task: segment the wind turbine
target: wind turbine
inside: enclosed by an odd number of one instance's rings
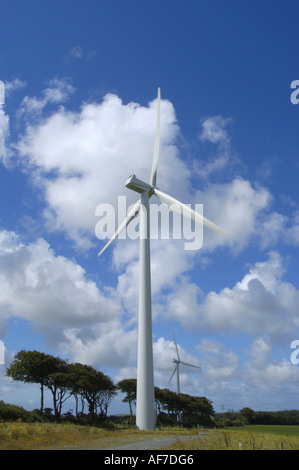
[[[125,219],[120,225],[115,233],[99,254],[99,257],[140,212],[139,231],[140,251],[139,307],[138,322],[137,390],[136,405],[136,425],[138,429],[145,430],[154,430],[156,423],[154,399],[153,357],[152,334],[151,289],[150,256],[150,231],[149,200],[152,195],[156,195],[161,202],[176,211],[223,234],[227,234],[221,228],[184,204],[156,188],[158,158],[159,154],[160,140],[160,103],[161,99],[160,88],[158,88],[156,131],[153,158],[150,181],[149,183],[143,181],[137,178],[133,173],[125,183],[126,187],[140,194],[140,198],[128,213]]]
[[[174,336],[173,334],[176,349],[177,355],[177,359],[173,359],[173,363],[175,363],[176,364],[173,372],[170,378],[168,384],[171,381],[176,371],[177,375],[177,394],[180,394],[180,386],[179,369],[179,365],[181,364],[199,369],[200,369],[200,367],[181,361],[176,341]]]

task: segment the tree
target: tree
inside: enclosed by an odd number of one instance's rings
[[[84,413],[84,397],[81,392],[82,392],[82,386],[81,379],[84,374],[86,374],[86,369],[90,366],[86,366],[79,363],[72,363],[74,364],[69,364],[67,377],[67,381],[68,385],[71,395],[73,395],[75,399],[76,405],[76,417],[79,418],[79,400],[81,400],[81,409],[80,413]]]
[[[68,363],[59,358],[54,358],[56,362],[56,371],[51,373],[46,377],[45,381],[45,385],[49,388],[52,394],[53,398],[53,402],[54,414],[57,417],[61,417],[62,405],[71,394],[71,387],[69,381],[69,374],[68,374],[70,366]]]
[[[186,426],[190,426],[200,424],[207,425],[211,425],[214,412],[211,401],[204,397],[196,397],[185,394],[178,394],[167,389],[163,389],[155,388],[155,397],[157,405],[158,415],[160,417],[160,421],[171,424],[177,424],[178,421]],[[167,415],[163,414],[161,410],[167,410]]]
[[[174,425],[177,421],[177,416],[179,408],[179,401],[177,393],[173,392],[168,389],[159,389],[157,386],[155,389],[155,397],[157,409],[161,415],[161,409],[167,411],[166,420],[167,424],[172,422]]]
[[[204,397],[200,397],[192,396],[185,394],[180,394],[179,396],[182,402],[181,408],[182,412],[182,423],[187,426],[191,426],[199,424],[204,425],[211,425],[211,418],[215,415],[212,405],[211,401]]]
[[[105,387],[99,395],[98,397],[97,406],[99,407],[100,411],[101,419],[105,420],[107,416],[108,408],[112,400],[116,394],[116,387],[108,376],[104,375],[104,379],[106,383]]]
[[[69,379],[70,380],[69,384],[73,394],[78,396],[79,394],[87,401],[89,408],[89,412],[92,418],[95,418],[97,412],[97,408],[99,408],[102,419],[105,419],[107,414],[109,404],[116,393],[116,388],[112,380],[101,372],[88,365],[76,364],[70,369],[71,373]]]
[[[6,370],[6,375],[17,381],[21,381],[27,383],[38,383],[41,387],[41,402],[40,411],[43,412],[44,404],[44,386],[50,387],[51,382],[49,377],[54,373],[58,371],[58,362],[63,360],[41,352],[21,350],[15,356],[13,361]]]
[[[129,404],[130,414],[130,421],[132,422],[133,418],[132,403],[136,408],[136,398],[137,380],[135,379],[125,379],[117,383],[117,389],[126,395],[122,401]]]
[[[244,417],[245,417],[249,425],[253,423],[253,419],[255,414],[254,410],[248,407],[246,407],[240,410],[240,414]]]

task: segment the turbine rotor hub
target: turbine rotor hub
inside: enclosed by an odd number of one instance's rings
[[[139,179],[133,174],[128,179],[125,184],[125,186],[129,189],[133,190],[139,193],[148,192],[148,193],[152,193],[153,187],[152,185],[145,182]]]

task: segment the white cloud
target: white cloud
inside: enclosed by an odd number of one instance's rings
[[[240,361],[237,354],[231,350],[227,348],[224,344],[219,341],[206,339],[203,339],[199,345],[195,348],[200,352],[201,361],[203,364],[203,370],[204,378],[207,382],[214,381],[226,381],[230,379],[240,379],[242,376],[242,369]]]
[[[202,292],[197,284],[193,282],[189,282],[188,279],[184,278],[180,285],[173,292],[168,295],[167,304],[167,315],[171,318],[175,318],[187,329],[193,328],[198,326],[200,320],[199,311],[199,307],[200,299],[202,296]]]
[[[59,104],[65,102],[69,97],[75,90],[68,78],[59,78],[57,77],[48,81],[48,87],[42,91],[42,97],[31,97],[27,96],[24,98],[18,111],[18,118],[23,117],[26,119],[40,117],[43,110],[48,104]]]
[[[0,236],[0,281],[1,285],[0,300],[0,318],[4,321],[13,316],[19,317],[33,322],[35,330],[43,333],[50,342],[59,347],[60,342],[63,342],[74,328],[82,329],[82,334],[93,335],[92,330],[94,326],[116,321],[120,314],[120,307],[117,301],[101,292],[93,281],[89,280],[85,270],[75,262],[62,256],[56,256],[44,239],[26,245],[22,243],[17,235],[13,232],[1,231]]]
[[[66,111],[62,108],[40,124],[28,126],[26,134],[17,145],[18,152],[27,158],[28,166],[36,171],[36,182],[44,191],[48,209],[45,214],[52,228],[66,231],[71,238],[79,245],[89,247],[94,235],[95,223],[95,208],[101,203],[110,203],[116,207],[118,194],[128,195],[128,205],[135,201],[134,195],[123,187],[126,179],[134,171],[142,178],[149,178],[152,158],[155,128],[156,102],[151,102],[148,108],[131,103],[125,106],[117,96],[108,94],[101,104],[84,104],[79,113]],[[175,184],[181,174],[183,178],[183,190],[187,186],[183,175],[189,175],[187,170],[177,157],[173,143],[177,134],[177,129],[173,107],[167,100],[162,102],[162,124],[161,161],[159,179],[161,183],[167,178],[167,168],[171,165],[175,170],[170,180]],[[43,107],[47,97],[52,95],[49,91],[38,104]]]
[[[110,203],[117,209],[117,196],[126,194],[128,206],[137,200],[137,195],[124,188],[125,179],[134,172],[141,178],[148,179],[150,174],[155,130],[156,99],[147,108],[133,103],[124,104],[117,95],[107,94],[102,103],[83,104],[79,112],[70,112],[63,108],[42,119],[30,121],[31,111],[43,110],[47,102],[62,102],[74,91],[68,80],[56,80],[42,94],[42,98],[27,97],[21,108],[27,123],[25,135],[17,143],[16,148],[22,161],[27,161],[27,167],[35,179],[35,183],[43,192],[47,206],[44,212],[48,230],[63,230],[81,249],[87,249],[97,242],[94,233],[96,224],[95,209],[100,203]],[[238,177],[225,184],[207,184],[203,191],[195,191],[190,182],[191,173],[184,162],[179,159],[175,143],[179,132],[173,107],[169,101],[163,99],[161,115],[161,145],[158,176],[158,187],[184,202],[204,203],[204,215],[231,233],[230,237],[226,238],[207,230],[203,248],[212,250],[221,245],[227,245],[237,252],[245,248],[254,235],[268,245],[281,234],[281,223],[287,219],[277,213],[267,213],[273,196],[264,187],[255,187],[247,180]],[[229,137],[226,130],[227,120],[217,117],[206,119],[204,136],[217,143],[229,143]]]
[[[202,131],[200,134],[200,138],[203,142],[208,141],[215,144],[227,145],[230,141],[230,138],[226,128],[231,119],[226,119],[221,116],[213,116],[205,118],[202,122]]]
[[[238,342],[239,347],[234,346],[234,350],[220,341],[212,339],[202,339],[196,348],[199,352],[199,360],[202,368],[197,387],[201,387],[204,394],[214,401],[218,408],[222,403],[224,409],[234,409],[237,402],[239,409],[245,406],[249,406],[256,410],[263,409],[269,410],[269,403],[279,402],[277,392],[283,393],[284,397],[282,401],[289,397],[296,397],[296,385],[299,379],[299,369],[291,364],[289,358],[278,355],[270,337],[266,335],[261,336],[257,334],[248,349],[244,348],[242,340]]]
[[[274,245],[282,237],[284,237],[285,232],[288,221],[288,217],[284,215],[280,214],[276,212],[274,212],[264,215],[262,220],[258,227],[259,231],[259,237],[260,243],[262,248],[267,248]]]
[[[248,354],[248,360],[247,364],[248,374],[248,381],[257,384],[262,388],[270,389],[274,386],[276,387],[285,386],[290,383],[296,383],[299,379],[299,371],[298,367],[294,367],[287,358],[276,360],[273,358],[274,354],[274,349],[270,342],[269,338],[265,337],[257,337],[254,341]]]
[[[254,188],[248,181],[241,178],[237,178],[229,183],[221,184],[210,184],[202,194],[198,192],[197,201],[203,201],[203,214],[213,221],[217,221],[217,224],[230,233],[228,238],[220,236],[210,231],[206,230],[207,236],[204,236],[204,248],[210,249],[220,245],[227,245],[231,247],[234,252],[239,252],[245,248],[254,235],[258,235],[263,223],[264,212],[269,206],[273,196],[263,187]]]
[[[49,230],[62,230],[81,248],[86,249],[96,244],[100,247],[102,242],[95,239],[94,231],[96,223],[95,209],[99,203],[109,203],[117,207],[117,196],[127,194],[128,206],[138,198],[124,187],[125,178],[134,172],[141,178],[148,179],[150,174],[155,130],[156,99],[146,107],[134,103],[124,104],[117,95],[107,94],[102,103],[84,103],[79,112],[71,112],[61,107],[49,116],[41,116],[48,103],[61,104],[73,91],[69,81],[56,80],[51,82],[40,98],[28,98],[28,107],[22,105],[27,126],[25,134],[16,145],[20,158],[25,159],[35,183],[43,192],[46,204],[44,215]],[[282,282],[282,260],[274,254],[261,267],[257,263],[244,278],[231,289],[225,288],[218,293],[210,292],[204,299],[200,288],[184,276],[196,260],[196,252],[184,252],[182,240],[152,240],[152,275],[154,319],[163,313],[164,307],[187,328],[202,326],[223,331],[234,329],[255,334],[260,327],[270,334],[288,333],[295,322],[293,308],[298,297],[297,289],[290,284]],[[179,158],[175,143],[179,132],[173,107],[169,101],[162,100],[161,145],[158,179],[158,187],[185,202],[203,203],[205,215],[231,233],[228,239],[205,229],[202,255],[210,253],[220,246],[228,246],[235,254],[247,247],[254,237],[264,246],[268,246],[279,238],[283,225],[287,225],[287,218],[269,210],[273,197],[264,187],[255,187],[247,180],[238,177],[225,184],[206,184],[204,191],[194,191],[190,183],[190,171]],[[138,260],[138,241],[118,240],[113,247],[113,267],[119,275],[116,287],[112,292],[120,298],[135,322],[137,308],[139,267]],[[94,358],[101,349],[100,344],[93,336],[90,330],[85,330],[86,338],[82,337],[75,324],[70,324],[64,346],[68,349],[71,336],[84,357],[90,353]],[[230,140],[226,127],[229,121],[218,118],[206,121],[202,138],[223,147],[229,146]],[[37,100],[40,118],[31,120],[31,112],[34,108],[29,100]],[[287,312],[287,322],[282,321],[281,311]],[[266,278],[267,266],[272,270],[272,277]],[[270,279],[274,285],[273,291],[269,290]],[[294,233],[289,231],[289,239],[294,239]]]
[[[27,86],[27,82],[22,80],[18,78],[17,78],[10,81],[6,81],[5,84],[5,96],[8,97],[15,91],[19,89],[25,88]]]
[[[299,301],[299,292],[294,285],[282,280],[284,272],[283,261],[280,255],[276,252],[271,252],[266,261],[255,263],[246,275],[232,288],[225,287],[218,293],[210,291],[203,300],[201,290],[193,283],[182,283],[181,288],[168,295],[168,311],[180,321],[186,329],[202,328],[225,333],[235,331],[247,333],[254,336],[263,332],[278,341],[289,336],[298,324],[297,306]]]
[[[65,332],[65,338],[60,345],[60,349],[65,357],[71,357],[74,362],[98,365],[109,367],[125,367],[130,364],[136,364],[137,352],[137,334],[136,329],[126,330],[119,320],[109,321],[107,316],[107,324],[95,324],[93,328],[92,333],[88,331],[84,336],[84,328],[80,329],[77,328],[69,329]]]

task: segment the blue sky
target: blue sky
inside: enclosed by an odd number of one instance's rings
[[[201,371],[181,367],[181,391],[212,399],[216,411],[251,406],[255,411],[297,408],[298,366],[290,361],[292,341],[299,338],[298,248],[299,244],[298,155],[299,106],[291,102],[291,83],[298,78],[298,2],[194,0],[142,0],[29,1],[2,0],[0,8],[0,79],[5,85],[5,104],[0,111],[0,336],[6,347],[6,366],[20,349],[37,349],[75,361],[93,365],[117,380],[136,376],[138,281],[138,240],[117,240],[99,260],[97,254],[106,242],[95,237],[96,207],[106,202],[116,208],[118,195],[126,196],[130,205],[136,199],[123,185],[133,171],[140,177],[149,178],[154,142],[157,88],[161,86],[161,144],[157,187],[189,204],[203,203],[204,214],[231,233],[227,239],[204,228],[203,247],[197,251],[184,251],[184,240],[152,240],[153,322],[155,385],[175,389],[175,381],[169,383],[175,355],[174,332],[182,359],[201,366]],[[39,407],[39,387],[12,383],[5,375],[5,366],[0,364],[0,399],[30,408]],[[115,401],[110,411],[124,410],[120,400]]]

